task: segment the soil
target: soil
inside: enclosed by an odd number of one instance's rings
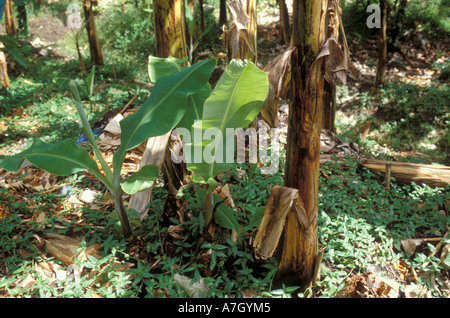
[[[62,53],[60,41],[65,38],[71,29],[66,26],[63,16],[57,17],[49,15],[46,15],[41,17],[37,17],[30,20],[29,24],[30,34],[31,35],[29,40],[33,47],[37,48],[41,48],[40,55],[48,55],[48,50],[52,51],[54,57],[63,59],[67,58],[66,54]]]

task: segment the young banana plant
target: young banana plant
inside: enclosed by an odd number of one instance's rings
[[[49,144],[37,138],[29,148],[22,152],[12,156],[0,156],[0,167],[10,171],[18,171],[22,163],[26,159],[37,167],[52,174],[64,176],[87,170],[106,186],[114,198],[115,205],[122,227],[124,238],[128,241],[133,241],[133,234],[123,200],[124,193],[132,194],[147,189],[159,173],[158,166],[144,166],[137,172],[122,180],[121,171],[127,151],[131,150],[149,138],[165,134],[174,128],[184,116],[188,103],[189,96],[198,92],[205,86],[216,64],[216,60],[212,58],[197,63],[176,73],[161,77],[157,80],[150,96],[147,100],[137,111],[120,122],[121,130],[121,145],[114,154],[112,169],[106,162],[96,143],[81,101],[76,84],[71,82],[70,87],[83,129],[92,147],[95,158],[100,163],[101,171],[98,167],[97,162],[91,158],[86,149],[78,147],[72,139],[67,139],[55,144]]]
[[[220,173],[231,169],[234,163],[235,135],[235,130],[247,128],[260,111],[268,94],[269,86],[267,74],[254,65],[251,61],[232,60],[209,96],[204,103],[201,120],[195,122],[192,127],[194,137],[192,143],[185,145],[191,148],[191,159],[186,168],[194,173],[194,177],[197,181],[208,184],[205,195],[205,227],[209,225],[213,217],[215,203],[212,191],[216,183],[214,178]],[[202,155],[199,161],[196,157],[196,153]],[[202,138],[198,140],[195,136],[201,134]],[[236,224],[233,220],[230,224]]]
[[[183,136],[185,144],[184,151],[187,169],[194,173],[192,179],[203,186],[197,193],[197,198],[204,203],[204,214],[205,226],[207,230],[213,219],[223,227],[239,231],[239,225],[231,209],[220,205],[218,195],[214,196],[212,191],[217,183],[214,178],[220,173],[231,169],[234,161],[234,133],[236,129],[247,127],[259,113],[268,94],[269,86],[267,74],[254,65],[251,61],[232,60],[213,90],[208,83],[195,94],[190,95],[188,99],[188,109],[176,127],[179,133]],[[184,69],[181,65],[185,60],[170,58],[165,59],[150,57],[148,67],[149,76],[152,82],[163,76],[176,73]]]

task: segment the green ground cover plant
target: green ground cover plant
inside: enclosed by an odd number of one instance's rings
[[[130,225],[136,238],[136,244],[131,246],[124,240],[119,217],[113,212],[114,204],[102,205],[110,199],[106,186],[83,171],[57,179],[64,191],[48,193],[22,181],[37,171],[30,168],[25,175],[9,174],[14,187],[0,187],[0,297],[63,298],[104,297],[156,298],[169,297],[189,297],[199,293],[208,297],[256,297],[279,298],[302,297],[335,297],[352,277],[371,271],[393,280],[399,285],[400,297],[406,297],[408,284],[393,267],[400,262],[419,273],[416,284],[426,287],[434,298],[449,298],[450,259],[442,257],[435,240],[421,242],[413,254],[406,253],[402,240],[442,238],[442,245],[449,244],[448,227],[448,201],[450,188],[432,188],[425,185],[392,183],[388,191],[383,185],[384,177],[359,166],[352,157],[335,159],[321,165],[318,226],[320,249],[324,252],[316,285],[300,293],[297,286],[277,286],[272,282],[278,266],[277,255],[264,261],[255,259],[252,242],[273,185],[283,184],[284,150],[282,146],[278,173],[264,175],[257,164],[235,163],[216,182],[229,185],[235,208],[219,204],[216,211],[234,215],[231,227],[225,220],[217,221],[214,239],[205,241],[205,226],[203,188],[194,182],[179,190],[175,199],[187,204],[184,218],[166,214],[167,189],[161,175],[155,183],[147,217],[141,220],[136,214],[129,213]],[[417,162],[445,162],[449,142],[448,123],[449,87],[433,79],[424,86],[389,80],[376,94],[364,83],[355,91],[352,86],[338,88],[338,101],[352,98],[350,103],[342,102],[338,105],[337,128],[342,140],[358,142],[358,127],[371,119],[373,132],[360,147],[365,155],[391,160],[393,153],[416,150],[429,157],[404,156],[396,159]],[[33,57],[40,50],[20,39],[21,50],[28,63],[10,68],[11,88],[0,94],[1,154],[13,154],[28,148],[35,137],[53,145],[70,138],[75,144],[83,130],[70,90],[55,83],[54,78],[85,79],[87,74],[80,73],[77,59],[63,60],[54,55]],[[86,108],[88,124],[92,127],[109,112],[123,108],[136,93],[135,105],[142,106],[153,88],[148,83],[148,57],[154,48],[149,11],[134,3],[127,3],[125,12],[107,7],[97,18],[100,39],[105,55],[105,66],[95,68],[94,95],[98,94],[94,109]],[[432,1],[426,7],[419,1],[409,1],[407,27],[413,27],[413,20],[419,21],[429,36],[441,36],[447,29],[445,11],[445,1]],[[43,240],[46,233],[82,238],[73,265],[68,266],[48,253]],[[209,56],[222,50],[218,29],[211,27],[198,44],[196,53],[207,51]],[[345,25],[353,26],[359,18],[364,24],[366,6],[360,2],[343,3]],[[69,207],[67,203],[72,195],[80,195],[85,189],[96,190],[99,194],[97,201]],[[361,43],[366,36],[376,36],[376,30],[349,29],[345,26],[349,39]],[[50,3],[46,9],[55,13],[66,9],[70,1]],[[436,62],[433,55],[426,60],[442,75],[447,71],[446,63]],[[99,257],[85,256],[82,252],[98,244]],[[207,26],[216,22],[212,5],[207,7]],[[87,59],[87,38],[81,37],[88,72],[93,69]],[[55,272],[64,276],[50,277],[42,271],[52,265]],[[261,48],[272,51],[271,39],[266,37]],[[80,96],[78,103],[89,104],[88,93]],[[372,69],[376,62],[371,56],[366,62]],[[194,54],[194,63],[206,56]],[[62,43],[74,43],[69,35]],[[240,230],[236,237],[233,232],[238,226]],[[435,57],[446,55],[442,50]],[[46,218],[38,219],[42,212]]]

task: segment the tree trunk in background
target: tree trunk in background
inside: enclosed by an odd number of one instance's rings
[[[335,132],[335,122],[336,100],[336,85],[325,80],[324,85],[323,119],[322,128]],[[336,38],[336,40],[339,40],[339,18],[336,13],[340,8],[339,4],[340,0],[330,0],[329,5],[329,9],[326,18],[327,34],[327,38],[332,37]],[[330,7],[334,5],[334,8]]]
[[[403,31],[403,25],[407,0],[400,0],[399,4],[398,5],[397,13],[395,18],[395,22],[393,28],[391,36],[390,47],[392,49],[396,49],[398,48],[399,40]]]
[[[154,24],[155,28],[157,56],[163,58],[171,56],[178,58],[184,58],[188,55],[187,52],[185,26],[184,16],[183,13],[183,0],[155,0],[153,4]]]
[[[184,8],[185,14],[186,39],[189,56],[189,60],[192,65],[196,57],[196,50],[194,50],[195,44],[199,38],[198,29],[198,24],[196,20],[195,13],[195,7],[194,0],[187,0],[187,7]],[[186,13],[186,9],[190,13],[191,19],[188,19],[188,15]]]
[[[203,0],[199,0],[198,3],[199,10],[200,14],[200,32],[202,35],[205,31],[204,11],[204,5]]]
[[[245,10],[249,18],[247,27],[250,38],[250,40],[253,46],[255,52],[257,53],[258,50],[257,45],[257,5],[256,0],[245,0],[247,1],[243,1],[244,7]],[[253,54],[250,50],[251,49],[247,47],[248,52],[243,56],[248,56],[248,59],[251,59],[256,65],[257,59],[257,54]]]
[[[320,46],[325,38],[325,25],[324,12],[327,8],[328,0],[300,0],[294,1],[293,10],[293,27],[292,44],[297,48],[292,57],[291,99],[289,107],[288,127],[285,174],[284,181],[285,186],[298,189],[300,194],[309,223],[308,227],[300,226],[299,219],[295,213],[290,213],[285,223],[284,242],[276,280],[288,284],[299,284],[303,288],[307,288],[314,278],[313,275],[315,262],[318,252],[317,225],[318,205],[320,142],[320,136],[322,117],[324,77],[323,62],[313,63],[319,54]]]
[[[387,11],[388,7],[387,0],[381,0],[380,2],[381,16],[381,20],[380,39],[378,59],[377,69],[375,83],[374,82],[375,87],[379,87],[380,85],[384,83],[387,59]]]
[[[5,5],[5,25],[6,33],[12,36],[16,36],[17,32],[17,31],[14,24],[13,14],[12,5],[12,1],[10,0],[6,0]]]
[[[279,0],[280,21],[281,34],[282,38],[282,43],[285,45],[290,45],[291,40],[290,35],[290,34],[289,13],[286,4],[285,0]]]
[[[227,23],[227,15],[226,11],[227,9],[226,4],[226,0],[220,0],[220,4],[219,19],[219,24],[220,28],[225,24]]]
[[[30,35],[29,29],[28,16],[26,7],[25,3],[21,5],[17,5],[17,15],[18,23],[19,33],[23,34],[25,37],[29,37]]]
[[[83,7],[85,16],[86,26],[88,37],[90,49],[91,61],[96,65],[102,65],[104,64],[96,29],[94,13],[92,7],[97,4],[97,0],[83,0]]]
[[[8,75],[7,70],[6,56],[4,52],[0,50],[0,88],[2,89],[6,88],[10,86],[10,83]],[[3,48],[4,46],[2,42],[0,42],[0,48]]]
[[[188,7],[184,9],[186,10],[190,10],[191,15],[193,18],[195,22],[194,30],[193,34],[189,34],[194,38],[194,44],[199,35],[198,32],[198,24],[195,20],[195,0],[189,0],[187,1]],[[189,27],[187,31],[190,32]],[[186,23],[187,25],[187,22]]]

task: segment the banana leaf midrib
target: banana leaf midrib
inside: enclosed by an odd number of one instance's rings
[[[82,162],[85,160],[78,160],[72,156],[67,155],[67,156],[54,153],[46,152],[37,152],[33,151],[28,153],[22,153],[15,155],[18,157],[22,157],[28,160],[35,165],[35,161],[31,158],[38,156],[52,157],[61,160],[70,162],[83,168],[89,171],[103,181],[105,179],[98,169],[94,160],[92,160],[87,152],[86,153],[91,161],[94,165],[91,167],[86,163]],[[81,148],[77,148],[81,150]]]
[[[232,105],[241,81],[244,76],[245,72],[247,71],[248,67],[246,66],[240,74],[240,75],[234,86],[233,91],[230,98],[228,100],[225,115],[220,127],[220,131],[223,132],[223,130],[227,127],[224,127],[228,121],[229,113],[230,113],[231,105]],[[213,176],[214,168],[214,164],[210,164],[209,175],[209,176]],[[216,147],[218,142],[217,137],[212,141],[212,145],[214,146],[214,150]],[[222,137],[223,139],[223,135],[222,133]]]
[[[248,67],[246,66],[241,73],[239,77],[235,86],[234,87],[233,92],[230,99],[229,100],[224,118],[220,127],[220,131],[223,131],[225,127],[224,126],[228,120],[228,117],[230,112],[232,101],[234,101],[235,95],[236,97],[236,92],[238,89],[239,85],[241,81],[244,76],[245,72],[247,72]]]

